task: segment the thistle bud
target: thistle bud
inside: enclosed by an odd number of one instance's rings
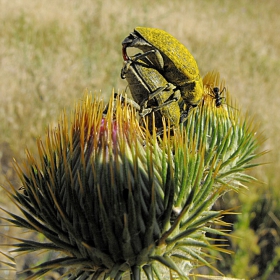
[[[24,168],[17,167],[24,191],[14,187],[13,192],[8,192],[12,200],[22,212],[20,216],[4,210],[11,217],[5,219],[20,228],[39,233],[46,238],[47,242],[16,238],[17,242],[9,245],[14,247],[14,252],[55,251],[61,253],[50,260],[45,260],[24,270],[18,272],[20,276],[29,271],[32,275],[24,279],[38,279],[44,274],[59,270],[69,279],[103,279],[107,278],[120,279],[125,275],[130,275],[132,279],[141,279],[143,273],[150,280],[154,275],[161,280],[168,274],[172,278],[176,275],[187,279],[193,268],[200,264],[211,266],[207,261],[205,249],[227,250],[213,246],[206,236],[207,231],[223,234],[223,230],[213,229],[214,224],[223,224],[221,216],[225,212],[211,210],[213,203],[225,192],[232,189],[238,190],[245,180],[253,179],[242,172],[253,165],[249,162],[261,154],[254,153],[258,145],[254,136],[255,130],[241,118],[238,110],[233,114],[220,114],[218,110],[213,110],[208,94],[211,81],[218,78],[212,73],[205,83],[205,101],[191,112],[184,126],[170,133],[167,120],[161,137],[157,138],[155,126],[151,134],[147,127],[140,127],[136,112],[125,102],[111,100],[106,115],[103,114],[103,103],[99,100],[86,96],[82,104],[77,105],[70,121],[63,115],[56,128],[48,130],[45,142],[38,140],[39,162],[29,153]]]

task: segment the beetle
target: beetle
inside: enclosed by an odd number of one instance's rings
[[[215,100],[215,104],[218,109],[222,104],[222,100],[226,98],[221,96],[222,94],[226,89],[225,86],[221,92],[219,87],[213,87],[212,92],[213,93],[208,94]]]
[[[142,117],[148,116],[149,129],[151,130],[153,122],[152,113],[154,113],[155,125],[159,131],[163,129],[162,117],[165,117],[171,127],[175,127],[185,120],[187,114],[186,112],[182,112],[178,102],[180,99],[180,91],[172,84],[167,82],[165,78],[155,69],[153,68],[151,63],[147,57],[142,57],[144,58],[135,60],[131,57],[124,61],[124,65],[121,71],[121,77],[127,80],[131,94],[135,102],[140,105],[139,115]]]
[[[126,48],[130,47],[134,47],[139,49],[144,52],[134,59],[136,60],[146,56],[151,61],[155,68],[169,82],[173,84],[180,90],[182,98],[187,106],[187,108],[197,106],[202,98],[203,92],[203,84],[196,61],[192,55],[184,45],[171,35],[165,31],[156,28],[142,27],[136,27],[130,35],[123,40],[122,45],[123,57],[125,61],[129,59]]]

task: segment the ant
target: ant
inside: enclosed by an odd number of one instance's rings
[[[218,109],[222,104],[222,100],[226,98],[221,96],[222,94],[226,89],[225,86],[221,92],[219,88],[220,87],[214,87],[212,90],[212,94],[208,94],[214,99],[215,99],[215,104]]]

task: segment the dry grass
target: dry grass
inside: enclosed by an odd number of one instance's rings
[[[37,136],[44,135],[47,125],[55,123],[63,107],[67,111],[72,108],[75,101],[81,99],[86,88],[94,92],[101,91],[106,101],[113,90],[125,90],[126,84],[120,77],[120,70],[122,66],[121,41],[136,26],[145,26],[156,27],[166,30],[185,44],[197,60],[202,76],[214,69],[219,71],[232,95],[244,110],[255,116],[255,122],[259,122],[261,131],[267,139],[264,148],[273,151],[266,156],[265,161],[270,161],[274,164],[262,166],[255,175],[268,184],[255,187],[273,191],[278,201],[280,196],[276,190],[279,179],[278,170],[280,166],[280,124],[279,120],[280,96],[279,70],[280,66],[280,39],[279,35],[280,23],[279,19],[280,7],[277,0],[257,1],[252,2],[244,0],[232,1],[215,0],[211,1],[162,1],[113,1],[105,0],[89,1],[43,0],[39,1],[25,0],[0,0],[0,96],[1,100],[0,115],[0,158],[1,162],[0,173],[1,184],[7,186],[4,176],[15,181],[15,175],[11,168],[12,157],[23,160],[26,146],[33,152],[36,151],[35,143]],[[0,203],[6,204],[0,197]]]

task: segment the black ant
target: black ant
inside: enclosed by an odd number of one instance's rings
[[[219,88],[220,87],[214,87],[212,90],[212,94],[208,94],[214,99],[215,99],[215,104],[218,109],[222,104],[222,100],[226,98],[221,96],[222,94],[226,89],[225,86],[221,92]]]

